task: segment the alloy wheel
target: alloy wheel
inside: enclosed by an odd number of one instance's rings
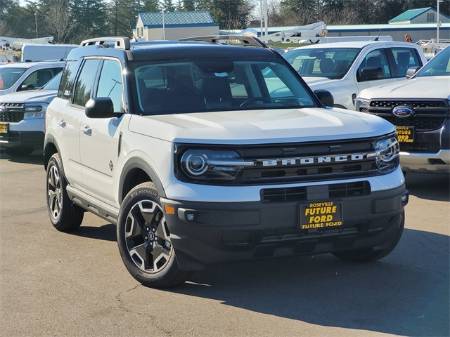
[[[61,178],[58,167],[56,165],[52,165],[49,170],[48,177],[47,187],[48,197],[48,202],[50,213],[54,220],[57,220],[62,210],[63,202],[62,183]]]

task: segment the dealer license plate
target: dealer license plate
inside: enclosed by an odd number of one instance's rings
[[[0,134],[7,134],[9,129],[9,124],[7,123],[0,123]]]
[[[343,226],[343,221],[342,204],[332,201],[323,201],[319,202],[312,202],[308,204],[300,206],[300,230],[307,230],[336,229]]]
[[[415,132],[414,127],[408,126],[398,126],[396,127],[398,139],[399,143],[413,143],[414,141],[414,136]]]

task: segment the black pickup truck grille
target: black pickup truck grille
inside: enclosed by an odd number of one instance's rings
[[[24,105],[21,103],[0,103],[0,122],[18,122],[24,119]]]
[[[368,108],[362,108],[361,111],[368,112],[384,118],[396,126],[409,126],[413,127],[418,131],[427,131],[440,129],[444,123],[449,114],[450,108],[446,100],[402,100],[372,100]],[[410,106],[415,112],[412,117],[402,118],[398,118],[392,114],[392,109],[397,106]]]

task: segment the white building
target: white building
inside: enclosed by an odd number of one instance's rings
[[[209,12],[205,11],[199,11],[185,12],[179,11],[181,12],[168,12],[164,13],[158,12],[153,12],[139,13],[137,21],[136,28],[133,32],[135,38],[146,40],[160,40],[164,39],[169,40],[174,40],[198,36],[213,35],[217,35],[219,32],[219,27],[212,18]]]

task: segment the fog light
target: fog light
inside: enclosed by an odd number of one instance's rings
[[[401,200],[403,206],[407,205],[409,201],[409,194],[408,192],[404,192],[406,193],[402,195]]]
[[[186,212],[188,213],[185,213],[185,217],[187,221],[192,222],[195,220],[195,214],[190,212]]]

